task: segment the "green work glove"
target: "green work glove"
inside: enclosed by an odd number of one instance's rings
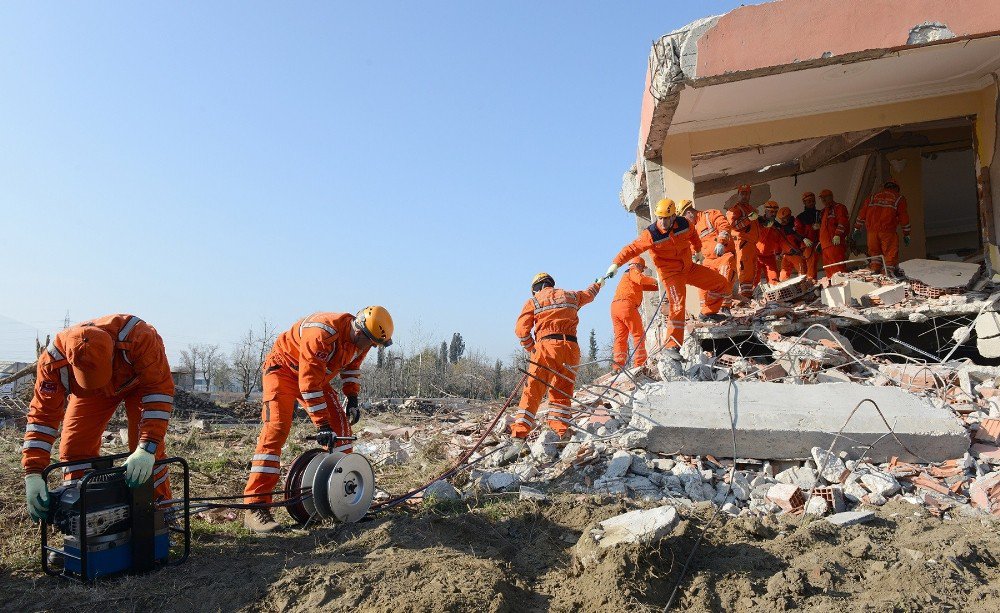
[[[717,257],[721,257],[725,252],[725,247],[723,243],[717,243],[714,248],[714,253]]]
[[[154,455],[139,447],[126,459],[125,466],[126,471],[125,474],[127,483],[129,487],[134,488],[146,482],[151,476],[155,459]]]
[[[29,514],[33,520],[39,521],[45,517],[48,510],[49,500],[47,486],[45,481],[40,474],[29,474],[24,477],[25,482],[27,506]]]
[[[814,243],[810,239],[806,238],[803,238],[803,243],[808,249],[808,247],[812,247]]]
[[[619,267],[617,264],[611,264],[607,270],[605,277],[608,278],[613,278]]]
[[[904,244],[905,246],[909,246],[911,242],[911,237],[908,235],[907,235],[903,237]]]
[[[836,246],[841,244],[841,238],[839,235],[835,235],[832,239],[832,244]]]

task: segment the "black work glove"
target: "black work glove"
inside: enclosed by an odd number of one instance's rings
[[[335,437],[336,436],[329,426],[325,425],[320,427],[316,435],[315,439],[318,444],[328,449],[332,448]]]
[[[347,396],[346,412],[349,419],[349,423],[352,425],[356,424],[360,419],[361,415],[361,409],[360,409],[357,396]]]

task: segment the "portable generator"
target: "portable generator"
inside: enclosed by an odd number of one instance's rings
[[[190,522],[189,471],[187,463],[182,458],[168,458],[157,461],[155,465],[176,465],[183,479],[183,496],[157,505],[154,501],[152,478],[134,489],[127,486],[124,466],[114,466],[115,461],[127,458],[129,453],[51,464],[42,473],[46,480],[53,470],[84,464],[91,465],[82,478],[65,482],[50,492],[49,511],[41,526],[41,559],[43,569],[47,574],[89,582],[99,578],[122,574],[141,574],[165,565],[178,564],[186,560],[190,552]],[[63,535],[62,548],[49,545],[50,525]]]

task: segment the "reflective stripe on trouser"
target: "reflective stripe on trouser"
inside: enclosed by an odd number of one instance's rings
[[[60,462],[66,462],[99,456],[103,432],[119,404],[123,399],[119,397],[95,397],[81,398],[71,395],[66,411],[63,424],[60,447]],[[129,450],[134,451],[138,443],[141,412],[141,395],[128,395],[124,399],[128,424]],[[159,466],[154,468],[154,498],[159,499],[170,499],[171,493],[167,471]],[[77,479],[85,474],[82,469],[64,473],[65,479]],[[157,460],[166,457],[165,444],[159,444],[155,456]]]
[[[685,272],[664,274],[662,270],[657,270],[666,293],[666,299],[660,309],[665,319],[667,336],[664,343],[666,347],[680,347],[683,343],[685,331],[686,305],[686,286],[691,285],[701,290],[705,290],[705,299],[701,306],[701,313],[705,314],[716,313],[720,310],[729,284],[722,275],[703,265],[694,264]]]
[[[723,306],[727,306],[731,303],[731,299],[736,281],[736,258],[734,254],[730,252],[725,252],[723,256],[705,259],[703,265],[711,269],[719,274],[726,280],[729,290],[723,300]],[[707,290],[699,289],[700,304],[706,304],[707,294]]]
[[[758,268],[760,272],[760,280],[765,280],[770,285],[774,285],[778,283],[780,274],[777,262],[777,257],[774,255],[758,255]]]
[[[297,375],[289,369],[280,369],[263,375],[263,404],[261,416],[262,426],[251,462],[251,469],[244,492],[252,496],[246,499],[247,503],[272,502],[272,493],[280,478],[280,460],[281,450],[288,437],[291,428],[296,401],[300,399]],[[343,410],[338,410],[339,405],[332,396],[332,390],[326,389],[322,396],[330,410],[322,412],[322,416],[329,415],[330,427],[337,436],[351,436],[351,429]],[[350,445],[340,451],[351,452]]]
[[[645,345],[644,325],[638,309],[624,300],[612,301],[611,310],[611,316],[614,334],[613,353],[613,360],[616,367],[623,368],[629,352],[629,337],[631,337],[632,345],[635,349],[633,356],[633,366],[640,367],[645,364],[648,356]]]
[[[758,251],[755,243],[750,241],[738,241],[736,248],[737,274],[739,282],[739,293],[745,297],[751,297],[754,289],[759,281],[758,266]]]
[[[573,397],[576,374],[574,369],[580,362],[580,352],[578,344],[568,341],[542,340],[536,343],[536,348],[531,357],[532,362],[536,362],[545,368],[529,362],[527,371],[531,374],[527,378],[522,392],[518,414],[522,411],[533,417],[536,413],[546,392],[550,405],[566,407]],[[511,426],[511,436],[524,439],[531,430],[526,424],[516,421]],[[561,436],[568,430],[568,425],[549,416],[548,425]],[[550,371],[558,372],[561,376]]]
[[[846,246],[843,241],[840,245],[826,244],[822,245],[822,258],[824,266],[838,262],[842,262],[847,259]],[[823,269],[824,275],[829,277],[838,272],[847,272],[847,266],[843,264]]]
[[[886,266],[895,268],[898,264],[899,252],[899,238],[895,230],[889,231],[878,231],[868,230],[867,235],[868,256],[876,256],[881,255],[884,257]],[[869,261],[869,267],[874,271],[880,270],[882,266],[882,259]]]
[[[779,280],[784,281],[795,275],[805,274],[805,266],[803,256],[786,254],[781,257],[780,272]]]

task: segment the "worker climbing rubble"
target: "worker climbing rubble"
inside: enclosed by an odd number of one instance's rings
[[[645,345],[645,331],[639,308],[642,302],[643,292],[658,290],[657,279],[646,275],[647,267],[645,261],[640,257],[635,257],[630,262],[629,271],[622,276],[611,304],[611,318],[614,332],[613,353],[614,370],[618,370],[627,367],[626,361],[629,354],[629,338],[631,337],[634,349],[633,358],[633,366],[638,367],[644,366],[648,357]]]
[[[725,278],[730,289],[723,303],[723,308],[731,306],[732,289],[736,279],[736,264],[730,225],[723,211],[712,209],[698,211],[690,200],[682,200],[678,208],[678,213],[686,218],[695,229],[702,244],[698,262],[720,274]],[[699,293],[701,302],[705,303],[707,291],[702,289]]]
[[[578,309],[594,301],[604,282],[603,277],[582,291],[571,291],[556,288],[552,276],[542,271],[533,278],[531,286],[532,296],[525,303],[517,319],[515,330],[522,346],[530,354],[528,373],[511,429],[512,441],[499,461],[501,465],[514,461],[524,449],[526,437],[536,426],[536,414],[544,393],[548,391],[547,425],[562,438],[569,434],[573,412],[570,408],[575,388],[576,370],[580,360],[580,351],[577,339]]]
[[[814,245],[813,241],[801,235],[795,228],[802,227],[792,215],[791,210],[787,207],[783,207],[778,212],[775,225],[773,227],[777,234],[779,241],[779,253],[781,257],[780,266],[780,280],[784,281],[796,274],[804,275],[806,272],[805,253],[811,250]]]
[[[36,520],[43,519],[48,509],[48,491],[41,473],[49,465],[51,450],[61,424],[60,461],[65,462],[99,457],[103,432],[118,406],[124,402],[128,423],[128,445],[131,453],[125,462],[125,480],[130,487],[137,487],[152,478],[156,500],[170,499],[170,488],[166,464],[154,468],[155,460],[165,457],[164,440],[172,409],[174,386],[162,341],[155,328],[133,315],[116,313],[70,327],[58,333],[38,359],[34,392],[28,415],[22,454],[29,514]],[[81,463],[63,468],[64,479],[79,479],[91,464]]]
[[[899,261],[899,238],[897,232],[897,226],[902,228],[904,245],[909,246],[911,229],[906,198],[901,194],[898,181],[891,177],[884,183],[882,190],[866,199],[858,215],[855,227],[855,241],[859,240],[862,229],[866,229],[868,255],[874,258],[869,263],[869,268],[874,272],[880,272],[884,257],[887,274],[896,274]]]
[[[719,313],[725,299],[732,291],[724,277],[710,268],[692,261],[692,253],[701,253],[703,244],[688,219],[677,214],[677,207],[672,199],[662,199],[657,204],[654,212],[657,219],[641,233],[637,239],[623,248],[615,257],[606,274],[611,277],[623,263],[649,250],[666,294],[666,309],[661,305],[661,313],[666,320],[666,337],[663,341],[667,357],[680,361],[679,349],[683,344],[685,329],[686,286],[690,285],[706,291],[705,298],[701,305],[701,320],[720,321],[726,318]]]
[[[753,292],[759,281],[757,244],[760,238],[760,229],[757,210],[750,202],[751,190],[751,185],[740,185],[737,191],[737,200],[727,209],[727,219],[732,229],[734,241],[735,255],[737,263],[737,276],[739,280],[739,295],[746,300],[752,298]]]
[[[819,252],[821,221],[821,212],[816,209],[816,197],[814,193],[806,191],[802,195],[803,211],[795,217],[795,231],[801,236],[811,242],[812,246],[804,248],[802,258],[803,269],[802,274],[815,281],[818,275]]]
[[[300,320],[277,338],[263,365],[263,406],[261,417],[263,423],[251,464],[250,474],[245,489],[248,503],[269,503],[280,472],[281,450],[290,432],[296,401],[304,408],[318,431],[316,441],[330,451],[352,452],[352,443],[339,441],[337,437],[349,437],[361,414],[358,399],[361,386],[360,367],[368,352],[374,346],[388,347],[392,342],[393,322],[389,312],[381,306],[370,306],[356,314],[319,312]],[[281,527],[266,507],[247,510],[244,520],[245,526],[256,533],[269,533]],[[338,374],[347,407],[342,406],[330,383]]]
[[[776,225],[779,205],[776,201],[770,200],[764,204],[764,216],[759,219],[759,234],[757,243],[758,265],[761,275],[761,281],[765,281],[770,285],[778,284],[780,273],[778,258],[782,249],[782,241]]]
[[[849,224],[849,216],[846,206],[835,201],[832,191],[824,188],[819,195],[823,205],[820,217],[820,241],[823,265],[825,276],[831,276],[838,272],[847,272],[846,264],[840,264],[847,259],[847,247],[846,243]]]

